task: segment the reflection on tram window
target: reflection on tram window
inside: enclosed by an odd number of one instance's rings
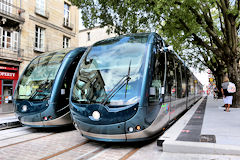
[[[165,54],[160,52],[161,47],[162,46],[157,43],[158,45],[155,46],[153,50],[154,54],[153,53],[152,65],[154,65],[150,68],[152,68],[151,73],[152,71],[152,80],[149,93],[149,105],[154,105],[159,103],[160,100],[162,103],[162,90],[164,78],[165,66]]]
[[[18,86],[17,90],[15,90],[19,93],[14,95],[16,95],[15,99],[25,99],[40,100],[44,98],[48,98],[50,96],[52,87],[54,80],[62,61],[68,50],[64,50],[60,52],[54,52],[50,54],[45,54],[34,59],[27,68],[21,79],[20,85]]]
[[[173,56],[174,55],[168,54],[167,61],[167,79],[166,90],[166,94],[164,100],[167,102],[171,100],[172,101],[176,99],[176,81],[175,60]]]
[[[147,38],[144,36],[136,36],[128,37],[124,36],[126,37],[115,38],[105,41],[101,41],[97,43],[89,50],[88,54],[84,57],[83,62],[80,67],[80,70],[76,78],[76,82],[73,88],[73,94],[72,98],[73,102],[78,103],[99,103],[111,105],[124,105],[133,104],[139,101],[139,92],[142,79],[142,73],[140,72],[143,62],[143,57],[146,50],[146,44]]]

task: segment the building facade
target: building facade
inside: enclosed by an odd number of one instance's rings
[[[77,7],[71,5],[71,3],[67,0],[0,0],[0,72],[0,104],[10,104],[12,100],[12,96],[19,76],[32,59],[42,53],[68,47],[78,47],[78,26],[79,12]],[[1,112],[1,105],[0,108],[0,114]]]
[[[30,4],[28,0],[22,0],[22,5],[25,12],[25,22],[23,25],[21,35],[21,45],[24,50],[23,57],[23,61],[20,67],[20,74],[22,71],[32,58],[44,52],[52,51],[58,49],[70,47],[78,47],[78,39],[77,34],[78,30],[79,12],[77,7],[71,5],[70,1],[64,0],[32,0]]]
[[[107,33],[107,31],[108,27],[106,26],[102,28],[98,27],[96,27],[89,29],[84,29],[79,31],[79,36],[78,34],[79,40],[79,46],[89,46],[98,41],[109,38],[117,36],[117,34],[113,33]]]

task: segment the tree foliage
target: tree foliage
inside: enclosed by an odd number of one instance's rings
[[[144,31],[155,31],[165,38],[169,44],[173,45],[175,50],[183,57],[188,60],[188,63],[194,66],[205,66],[212,70],[215,77],[221,77],[224,75],[224,71],[227,71],[230,78],[240,89],[240,70],[239,61],[240,57],[239,50],[238,30],[240,25],[239,10],[240,12],[240,4],[239,0],[69,0],[81,9],[83,22],[85,27],[92,27],[96,25],[104,26],[108,26],[118,34],[139,32]],[[239,97],[236,103],[240,104],[240,93],[238,88],[237,97]]]

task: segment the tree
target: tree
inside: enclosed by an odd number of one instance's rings
[[[85,27],[92,27],[97,24],[101,26],[110,26],[117,34],[128,33],[133,33],[141,31],[156,31],[163,37],[165,37],[169,44],[173,45],[175,50],[183,57],[187,58],[190,65],[199,62],[210,69],[218,80],[222,78],[226,70],[231,81],[235,83],[237,87],[237,93],[235,94],[234,103],[236,107],[240,107],[240,68],[239,59],[240,61],[238,31],[240,24],[239,12],[240,10],[240,4],[239,0],[147,0],[69,0],[82,9],[82,17]],[[182,51],[190,47],[191,51],[187,53]],[[221,81],[216,83],[220,84]]]

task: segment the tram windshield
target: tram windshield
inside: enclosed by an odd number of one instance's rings
[[[14,95],[14,99],[41,100],[46,99],[50,97],[53,84],[53,82],[55,78],[62,62],[65,56],[69,51],[71,49],[67,49],[67,50],[58,51],[46,54],[45,54],[34,59],[29,65],[26,69],[21,78],[18,85]]]
[[[77,74],[73,88],[72,101],[75,103],[91,104],[96,103],[100,103],[104,105],[113,106],[123,106],[137,103],[140,98],[140,91],[142,80],[142,74],[141,70],[143,67],[143,62],[146,51],[148,35],[138,35],[136,36],[120,36],[120,37],[98,42],[90,49],[80,65],[79,70]]]

